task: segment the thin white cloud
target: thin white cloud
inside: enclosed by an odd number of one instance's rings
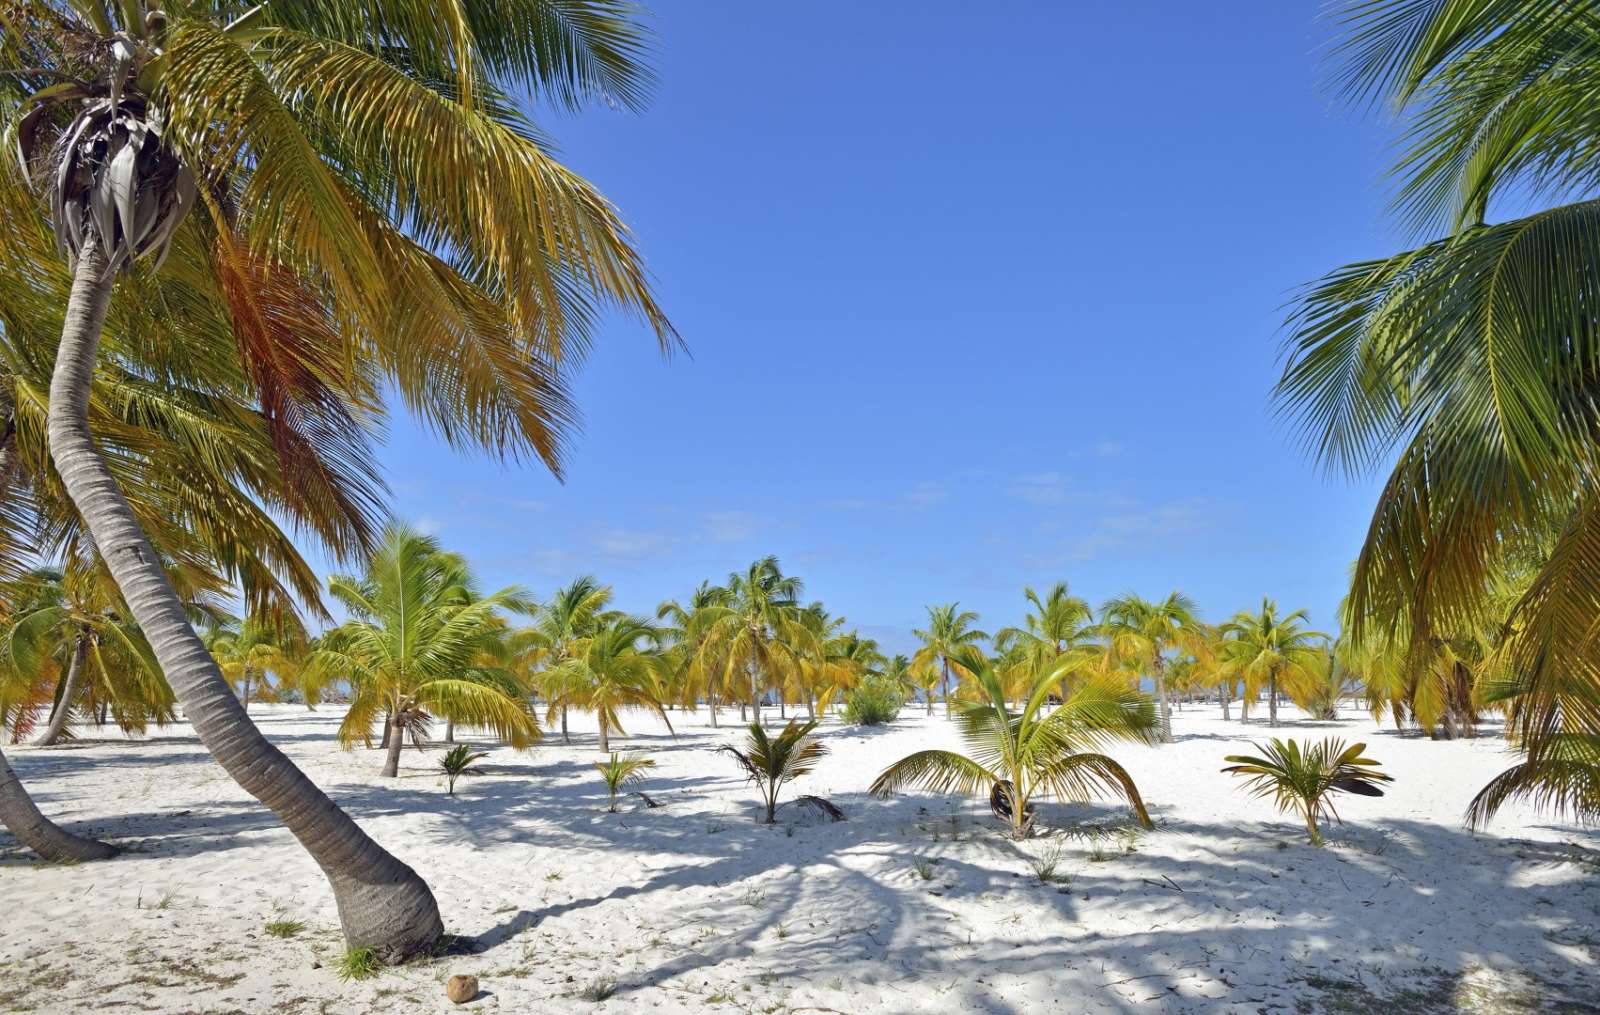
[[[762,526],[761,520],[748,512],[735,510],[710,512],[704,516],[703,525],[706,538],[715,543],[736,543],[751,539]]]
[[[1037,505],[1052,505],[1066,502],[1068,495],[1068,484],[1065,476],[1058,472],[1048,471],[1023,476],[1013,483],[1007,492],[1009,496]]]

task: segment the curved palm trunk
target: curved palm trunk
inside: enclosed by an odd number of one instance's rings
[[[109,844],[70,833],[56,825],[41,813],[3,755],[0,751],[0,822],[21,842],[50,862],[82,862],[110,858],[118,851]],[[15,449],[15,432],[11,401],[11,377],[0,372],[0,461],[0,503],[7,498],[18,467]]]
[[[111,858],[119,851],[107,843],[73,834],[54,824],[39,811],[4,756],[0,752],[0,819],[16,838],[46,860],[53,862],[82,862]]]
[[[89,390],[113,283],[104,251],[92,240],[85,244],[76,265],[50,392],[48,420],[49,447],[59,475],[198,736],[216,760],[248,792],[272,810],[314,858],[331,883],[346,938],[353,947],[372,947],[385,962],[398,962],[429,951],[444,934],[436,902],[423,879],[369,837],[251,723],[208,651],[190,624],[158,558],[92,440],[88,425]]]
[[[603,710],[598,716],[599,736],[599,750],[603,753],[609,753],[610,749],[609,744],[609,724]]]
[[[44,733],[37,742],[39,746],[51,746],[57,742],[65,728],[78,693],[83,663],[87,653],[88,637],[80,632],[75,641],[60,698]]]

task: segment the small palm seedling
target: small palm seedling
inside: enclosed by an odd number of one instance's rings
[[[476,774],[472,767],[478,761],[488,756],[487,752],[474,752],[466,745],[458,745],[450,750],[440,759],[439,768],[448,780],[448,794],[453,795],[455,785],[458,778],[465,774]]]
[[[654,760],[645,757],[635,756],[625,757],[613,751],[606,762],[595,762],[595,767],[602,777],[607,787],[609,795],[608,812],[616,812],[619,793],[628,785],[642,781],[644,769],[655,766]]]
[[[305,929],[304,921],[289,919],[276,919],[267,923],[264,928],[266,933],[271,936],[281,938],[292,938]]]
[[[777,736],[771,738],[759,722],[751,723],[743,751],[728,745],[719,750],[731,754],[762,793],[766,809],[764,824],[774,824],[779,792],[785,783],[810,772],[828,749],[812,735],[818,723],[814,720],[803,723],[791,720]]]
[[[872,793],[883,798],[905,786],[920,786],[934,792],[989,796],[992,811],[1009,825],[1012,837],[1022,839],[1032,834],[1035,811],[1032,798],[1049,793],[1060,799],[1080,799],[1105,791],[1126,798],[1142,826],[1152,825],[1134,782],[1123,767],[1107,755],[1085,750],[1118,741],[1156,743],[1159,733],[1154,706],[1148,698],[1118,681],[1083,679],[1059,706],[1049,711],[1050,700],[1078,664],[1074,659],[1022,663],[1032,671],[1026,672],[1020,712],[1009,708],[1008,685],[981,651],[969,647],[954,652],[950,659],[969,675],[980,698],[976,703],[954,703],[957,725],[972,755],[931,749],[907,756],[886,769],[871,786]]]
[[[1271,796],[1281,812],[1296,811],[1303,817],[1312,846],[1322,845],[1318,818],[1332,817],[1336,821],[1340,820],[1331,800],[1332,793],[1347,792],[1365,796],[1383,796],[1377,783],[1393,781],[1391,777],[1377,770],[1378,761],[1364,756],[1365,743],[1357,743],[1347,748],[1342,740],[1332,737],[1303,748],[1298,741],[1273,738],[1267,745],[1254,744],[1262,756],[1229,755],[1225,760],[1235,763],[1221,771],[1245,777],[1249,788],[1258,796]]]

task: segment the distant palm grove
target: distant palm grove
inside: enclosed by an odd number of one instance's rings
[[[224,771],[289,829],[327,879],[348,944],[390,963],[435,953],[446,930],[426,878],[375,841],[259,730],[249,712],[261,702],[340,706],[337,741],[386,780],[407,756],[472,734],[520,750],[572,737],[571,716],[589,716],[611,808],[651,762],[620,754],[642,722],[671,737],[687,713],[750,738],[732,753],[773,821],[783,788],[823,755],[816,728],[949,719],[965,750],[922,749],[875,775],[877,797],[912,788],[980,797],[1016,839],[1032,835],[1043,798],[1111,797],[1148,827],[1147,796],[1113,754],[1118,744],[1170,744],[1176,711],[1203,708],[1241,726],[1277,728],[1285,701],[1316,722],[1353,709],[1438,739],[1472,738],[1491,720],[1518,752],[1466,814],[1478,826],[1513,799],[1589,823],[1600,819],[1600,307],[1600,202],[1572,196],[1600,184],[1600,146],[1589,142],[1600,90],[1600,13],[1564,0],[1348,0],[1336,57],[1350,97],[1396,104],[1408,118],[1398,176],[1401,218],[1435,238],[1408,251],[1335,269],[1297,296],[1275,396],[1318,460],[1345,471],[1382,470],[1385,482],[1335,624],[1270,597],[1203,607],[1169,586],[1085,600],[1065,583],[1018,589],[1014,614],[982,618],[949,589],[901,647],[867,638],[769,555],[649,609],[624,610],[604,577],[578,574],[557,588],[485,588],[469,560],[391,516],[374,446],[393,413],[407,412],[450,447],[561,472],[578,414],[568,387],[609,312],[639,319],[662,356],[683,346],[616,206],[562,162],[516,98],[525,94],[560,109],[642,108],[651,89],[650,38],[632,5],[604,0],[478,0],[462,3],[0,1],[0,463],[0,720],[6,744],[62,744],[94,727],[138,733],[184,720]],[[1334,792],[1376,794],[1387,779],[1358,745],[1273,743],[1228,770],[1299,816],[1316,844]],[[52,823],[0,753],[0,822],[50,861],[109,860],[116,848]],[[1491,200],[1508,189],[1552,203],[1520,219],[1490,223]],[[445,754],[451,794],[478,755]],[[308,548],[338,563],[332,577],[312,569]]]

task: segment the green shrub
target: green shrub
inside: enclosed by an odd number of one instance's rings
[[[867,677],[846,693],[842,718],[845,723],[868,726],[887,724],[895,719],[906,700],[905,692],[897,683],[881,676],[873,675]]]

